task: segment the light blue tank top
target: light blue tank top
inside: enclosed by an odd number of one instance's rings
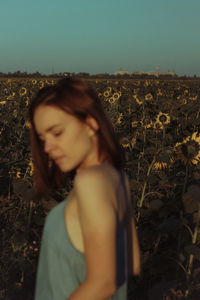
[[[85,254],[81,252],[73,246],[67,231],[65,223],[65,206],[67,202],[67,198],[51,210],[46,219],[43,231],[40,252],[36,279],[35,300],[66,300],[80,285],[86,278],[86,267]],[[126,232],[125,227],[119,225],[119,222],[116,237],[116,255],[117,259],[116,263],[117,267],[117,289],[114,295],[107,300],[127,300],[127,284],[128,280],[127,271],[127,253]]]

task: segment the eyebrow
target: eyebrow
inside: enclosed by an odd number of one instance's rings
[[[55,124],[45,130],[45,132],[49,132],[55,128],[56,127],[61,126],[61,124]],[[40,134],[38,134],[38,136],[43,136]]]

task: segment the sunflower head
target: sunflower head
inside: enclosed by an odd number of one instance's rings
[[[130,146],[129,139],[126,137],[122,137],[120,140],[120,144],[121,144],[123,148],[130,148]]]
[[[139,105],[142,105],[143,101],[138,98],[137,95],[133,95],[133,97]]]
[[[145,95],[145,100],[148,101],[153,99],[153,97],[151,93],[149,93]]]
[[[106,90],[103,95],[104,95],[105,98],[108,98],[110,96],[110,92],[107,90]]]
[[[112,97],[116,100],[118,100],[120,97],[120,93],[116,92],[115,92]]]
[[[170,122],[170,116],[169,115],[165,113],[159,112],[159,114],[157,116],[156,121],[162,124],[169,124]]]
[[[4,100],[2,101],[0,101],[1,106],[2,105],[6,104],[6,101]]]
[[[156,121],[155,123],[154,121],[153,128],[158,130],[160,129],[163,129],[164,127],[162,123],[158,121]]]
[[[121,124],[121,119],[123,118],[123,114],[121,113],[120,112],[118,119],[117,120],[117,124]]]
[[[108,99],[108,100],[110,104],[116,103],[115,102],[116,100],[113,96]]]
[[[180,143],[176,143],[175,147],[175,151],[177,156],[185,165],[187,164],[191,165],[193,164],[195,165],[199,163],[200,161],[200,137],[198,133],[196,132],[191,135],[187,137]]]
[[[31,126],[31,123],[28,121],[25,122],[25,127],[29,128],[30,130]]]
[[[105,91],[108,91],[110,94],[112,90],[112,88],[113,87],[109,86],[107,87],[106,87]]]
[[[194,95],[196,96],[190,96],[189,99],[193,101],[196,101],[198,99],[198,95]]]
[[[156,158],[156,160],[153,167],[154,169],[158,169],[159,170],[167,168],[171,163],[173,152],[171,149],[167,149],[160,151]]]
[[[153,125],[153,123],[151,119],[150,118],[146,118],[142,120],[141,121],[141,125],[145,128],[151,128]]]
[[[153,168],[159,170],[167,168],[167,166],[168,166],[166,162],[155,162]]]
[[[157,96],[162,96],[163,94],[160,88],[157,90]]]
[[[138,121],[133,121],[131,124],[131,126],[132,128],[136,128],[138,124]]]

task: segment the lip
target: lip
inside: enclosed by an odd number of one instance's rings
[[[54,158],[54,159],[56,163],[61,161],[64,157],[65,156],[61,156],[57,158]]]

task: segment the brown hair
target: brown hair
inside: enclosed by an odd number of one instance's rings
[[[101,102],[93,88],[86,82],[80,79],[74,78],[64,78],[57,82],[56,84],[42,88],[32,100],[29,107],[29,117],[31,125],[30,134],[30,139],[32,156],[34,168],[34,192],[36,197],[46,197],[51,196],[52,188],[60,188],[68,176],[74,177],[75,173],[75,169],[67,174],[62,172],[53,161],[51,161],[47,153],[44,152],[42,143],[40,140],[36,131],[33,119],[35,110],[40,105],[44,105],[55,106],[77,117],[80,121],[85,122],[86,118],[89,116],[93,117],[97,122],[99,126],[99,130],[97,131],[98,141],[98,151],[99,159],[103,154],[110,163],[118,169],[123,168],[125,160],[123,150],[116,136],[112,125],[106,116],[103,109]]]

